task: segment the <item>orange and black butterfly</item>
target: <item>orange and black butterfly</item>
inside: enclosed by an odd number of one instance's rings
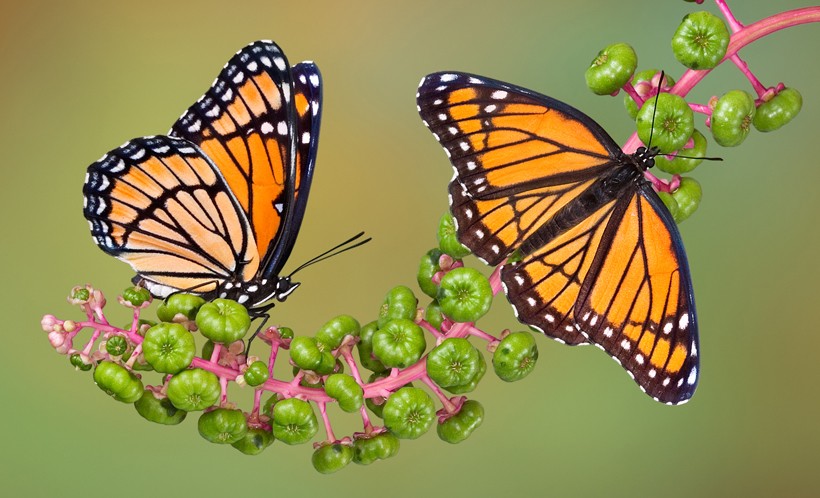
[[[460,241],[489,265],[503,264],[501,282],[519,320],[568,345],[594,343],[620,363],[648,395],[667,404],[687,402],[696,389],[699,367],[697,322],[690,274],[681,238],[673,218],[642,173],[653,166],[657,148],[639,148],[635,154],[626,154],[596,122],[575,108],[539,93],[484,77],[454,72],[429,74],[422,80],[417,98],[420,116],[446,151],[456,172],[449,186],[451,208]]]
[[[180,290],[193,291],[208,298],[223,297],[235,299],[261,314],[273,304],[261,305],[271,299],[284,300],[299,284],[279,274],[292,249],[303,218],[314,168],[320,127],[322,89],[319,69],[311,61],[290,66],[281,49],[271,41],[257,41],[243,48],[229,60],[209,90],[180,117],[167,136],[136,138],[113,150],[88,167],[84,188],[84,215],[88,219],[94,241],[104,251],[130,264],[143,284],[155,297],[165,297]]]

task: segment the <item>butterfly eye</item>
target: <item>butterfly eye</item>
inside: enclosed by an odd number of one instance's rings
[[[281,302],[284,302],[289,295],[301,284],[297,283],[291,282],[290,277],[281,277],[278,281],[276,289],[276,299]]]
[[[654,167],[655,163],[655,162],[654,158],[650,158],[645,161],[645,166],[646,164],[647,168],[651,168]]]
[[[643,156],[646,152],[647,151],[646,147],[640,146],[642,147],[637,148],[636,153],[637,156]]]

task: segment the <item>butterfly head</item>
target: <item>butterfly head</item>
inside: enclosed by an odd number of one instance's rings
[[[298,282],[292,282],[290,276],[286,276],[278,278],[276,285],[275,297],[278,301],[282,302],[301,284]]]
[[[655,146],[648,148],[641,145],[632,156],[636,160],[636,164],[640,167],[643,172],[655,165],[654,157],[660,153],[660,149]]]

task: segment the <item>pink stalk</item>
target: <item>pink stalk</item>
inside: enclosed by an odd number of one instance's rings
[[[325,428],[327,436],[327,441],[333,442],[337,440],[333,432],[329,418],[327,414],[325,402],[317,402],[319,409]]]
[[[432,335],[438,340],[441,340],[446,336],[428,322],[423,319],[416,323],[419,325]]]
[[[473,336],[478,337],[491,343],[499,341],[499,339],[477,328],[473,325],[469,323],[468,329],[467,327],[468,334]]]
[[[739,69],[749,81],[756,93],[758,97],[761,97],[766,90],[765,86],[759,81],[749,68],[747,63],[742,59],[740,58],[739,54],[735,54],[730,57],[730,59]]]
[[[732,34],[726,55],[720,64],[737,54],[739,50],[757,40],[783,29],[809,23],[820,22],[820,7],[807,7],[791,10],[770,16],[747,26],[742,27]],[[690,70],[686,71],[669,92],[684,98],[711,70]],[[642,144],[636,133],[633,133],[623,146],[624,153],[632,153]],[[717,1],[719,7],[726,2]]]
[[[419,379],[430,388],[436,395],[438,397],[444,408],[449,414],[457,410],[457,408],[435,383],[425,374]]]
[[[716,4],[723,15],[725,17],[730,28],[733,33],[740,31],[744,27],[734,16],[727,4],[725,0],[716,0]]]

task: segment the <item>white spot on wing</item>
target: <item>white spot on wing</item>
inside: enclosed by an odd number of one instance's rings
[[[508,94],[508,92],[501,90],[496,90],[498,91],[494,91],[491,95],[491,98],[497,100],[501,100],[507,98]]]

